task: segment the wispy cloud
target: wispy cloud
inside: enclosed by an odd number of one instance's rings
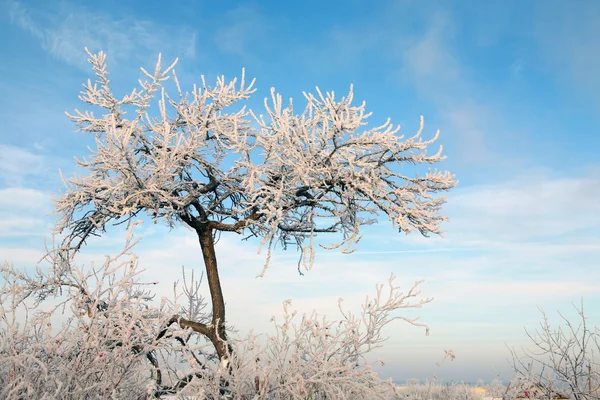
[[[456,23],[450,14],[437,10],[426,23],[424,31],[419,35],[399,39],[396,43],[396,52],[400,59],[402,67],[398,72],[398,78],[414,87],[420,95],[438,106],[444,126],[445,137],[456,145],[454,156],[464,162],[482,164],[484,160],[488,162],[499,159],[491,148],[489,140],[491,127],[490,122],[496,119],[494,110],[477,99],[473,84],[468,77],[468,71],[455,52]]]
[[[375,50],[382,44],[384,35],[382,30],[370,27],[356,26],[350,28],[338,26],[334,26],[318,37],[318,44],[303,42],[295,43],[289,55],[290,59],[302,63],[303,67],[313,72],[328,73],[334,73],[342,70],[346,73],[359,70],[373,61],[373,57],[367,55]]]
[[[600,106],[600,73],[600,23],[600,2],[586,2],[574,7],[572,3],[558,1],[551,8],[537,2],[534,13],[534,35],[541,47],[543,55],[548,61],[554,75],[569,86],[574,84],[580,93],[584,92]]]
[[[47,164],[43,156],[39,155],[20,147],[0,144],[0,182],[3,186],[14,187],[22,186],[27,177],[38,177],[43,174],[47,166]]]
[[[453,162],[461,166],[476,164],[488,168],[492,166],[513,169],[522,162],[515,162],[518,152],[506,153],[506,145],[508,141],[520,140],[521,131],[513,128],[509,129],[500,111],[500,105],[489,97],[474,78],[474,73],[470,64],[459,55],[457,43],[462,26],[460,21],[451,13],[447,11],[445,6],[441,6],[427,15],[418,14],[421,30],[407,35],[402,35],[392,41],[393,53],[401,66],[392,74],[395,80],[414,88],[417,94],[428,103],[433,104],[438,113],[438,122],[441,126],[444,142],[451,144],[447,153],[451,155]]]
[[[441,96],[446,102],[448,96],[452,95],[456,87],[465,86],[461,63],[453,53],[454,23],[449,14],[438,10],[431,18],[422,34],[411,38],[402,38],[398,40],[398,46],[396,50],[403,61],[400,74],[421,92],[429,96]]]
[[[256,49],[261,47],[262,44],[270,42],[269,35],[273,34],[273,28],[272,21],[264,17],[257,6],[248,5],[244,4],[236,7],[223,14],[219,19],[219,27],[214,31],[213,40],[218,50],[224,53],[239,56],[245,64],[253,64],[260,63],[261,59],[256,54]]]
[[[448,212],[453,215],[452,230],[447,237],[452,238],[458,235],[472,240],[484,238],[491,240],[510,240],[517,242],[577,233],[597,226],[600,222],[600,204],[596,201],[600,196],[600,178],[591,176],[568,177],[526,173],[508,182],[477,186],[464,190],[460,190],[448,200]]]
[[[38,249],[33,249],[29,247],[16,246],[12,247],[5,246],[1,246],[0,249],[2,256],[0,263],[4,264],[6,262],[20,268],[28,268],[26,269],[34,268],[37,264],[44,256],[44,252]]]
[[[51,212],[50,201],[50,194],[41,192],[37,190],[24,188],[6,188],[0,190],[0,237],[16,237],[26,235],[40,235],[41,232],[47,232],[49,227],[49,220],[46,216]]]
[[[44,210],[48,205],[49,195],[37,190],[25,188],[8,188],[0,190],[0,209],[9,209],[13,210],[23,208],[35,212],[35,211]]]
[[[79,4],[62,2],[50,11],[41,7],[34,9],[16,1],[10,1],[8,5],[10,18],[13,23],[25,30],[40,41],[42,48],[57,58],[69,64],[83,69],[87,72],[89,68],[83,52],[84,46],[93,51],[103,50],[110,54],[113,64],[147,61],[155,59],[157,51],[164,51],[169,58],[185,55],[187,59],[195,56],[196,31],[186,26],[170,26],[158,25],[150,21],[137,19],[132,16],[117,18],[106,13],[90,10]]]
[[[460,248],[436,248],[434,249],[424,249],[402,250],[378,251],[362,251],[355,254],[360,255],[364,255],[385,254],[393,254],[416,253],[428,253],[447,252],[460,251]]]

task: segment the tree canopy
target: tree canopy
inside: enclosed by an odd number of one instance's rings
[[[255,92],[253,80],[247,84],[243,70],[241,80],[220,77],[213,88],[204,81],[189,92],[183,92],[174,69],[175,63],[162,69],[160,55],[153,74],[141,68],[148,80],[138,82],[140,87],[119,99],[110,90],[105,53],[92,54],[88,50],[89,60],[96,75],[96,81],[85,84],[79,99],[103,112],[101,116],[77,110],[70,116],[80,131],[96,135],[96,148],[88,159],[78,160],[78,165],[88,170],[90,174],[71,179],[64,194],[55,203],[59,217],[58,231],[68,229],[68,244],[77,249],[89,235],[102,230],[110,221],[133,217],[142,212],[171,226],[182,223],[196,229],[202,224],[214,231],[248,232],[248,236],[260,237],[270,252],[275,243],[300,246],[306,268],[313,263],[315,236],[320,233],[341,233],[341,239],[333,243],[318,243],[327,248],[343,247],[348,252],[360,238],[360,226],[374,222],[374,215],[384,214],[396,228],[407,233],[416,230],[424,235],[440,233],[440,223],[447,218],[439,213],[445,198],[436,194],[452,189],[458,181],[448,171],[429,170],[422,176],[409,176],[401,170],[403,165],[434,164],[444,160],[441,150],[429,156],[426,149],[438,139],[439,130],[431,140],[422,140],[423,117],[417,134],[405,139],[388,119],[383,125],[366,128],[370,113],[365,112],[365,103],[354,106],[352,85],[347,96],[337,102],[334,93],[303,94],[307,104],[301,114],[296,114],[292,100],[285,107],[281,96],[271,89],[271,99],[264,102],[266,117],[243,107],[236,112],[228,110]],[[170,97],[166,92],[165,83],[171,77],[177,93]],[[153,97],[158,97],[158,116],[151,116],[150,112]]]

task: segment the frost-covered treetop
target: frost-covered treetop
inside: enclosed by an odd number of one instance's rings
[[[341,232],[339,241],[322,246],[328,248],[342,247],[347,252],[360,239],[359,227],[375,221],[367,217],[384,213],[399,231],[441,234],[440,223],[447,218],[438,212],[445,199],[436,193],[450,189],[458,183],[448,171],[429,170],[422,176],[406,176],[403,165],[432,164],[442,161],[441,148],[433,155],[427,155],[427,148],[438,139],[439,130],[431,140],[422,140],[423,118],[418,133],[408,139],[398,134],[400,128],[387,121],[382,125],[368,128],[365,104],[353,105],[353,89],[338,102],[332,93],[303,94],[307,104],[300,115],[295,112],[292,101],[285,107],[280,95],[271,88],[271,99],[265,99],[265,116],[235,105],[238,111],[231,111],[232,105],[249,98],[254,91],[254,80],[247,84],[243,70],[241,79],[228,82],[221,76],[212,88],[203,80],[189,92],[183,92],[174,69],[175,62],[163,70],[160,55],[153,74],[141,68],[147,79],[139,82],[139,87],[120,99],[110,90],[105,53],[92,54],[86,49],[97,80],[85,84],[80,97],[83,102],[102,110],[102,115],[77,110],[70,116],[80,131],[96,134],[96,148],[88,158],[76,162],[90,173],[68,180],[66,192],[57,199],[58,231],[68,230],[68,246],[77,249],[88,236],[102,230],[109,221],[131,218],[143,212],[172,226],[181,222],[195,229],[242,232],[262,238],[261,246],[267,244],[269,251],[276,242],[300,246],[306,268],[312,264],[316,233]],[[164,84],[169,77],[174,81],[175,95],[167,95]],[[149,113],[154,97],[158,99],[158,112]]]

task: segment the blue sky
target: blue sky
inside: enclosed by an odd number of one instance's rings
[[[592,1],[349,1],[259,2],[140,2],[2,2],[0,13],[0,120],[0,258],[28,267],[40,259],[53,222],[51,195],[62,188],[58,168],[68,177],[75,172],[73,156],[85,156],[91,138],[77,134],[64,112],[81,106],[76,98],[83,82],[91,75],[83,48],[107,51],[112,81],[118,94],[129,92],[140,76],[139,66],[152,67],[160,51],[167,62],[179,56],[178,75],[189,88],[203,73],[209,82],[219,75],[237,76],[244,66],[248,75],[256,77],[258,91],[248,105],[259,110],[271,86],[300,102],[302,91],[313,91],[315,86],[343,94],[353,82],[357,103],[365,99],[375,125],[390,117],[408,135],[417,129],[420,115],[425,115],[426,137],[439,128],[447,159],[442,167],[455,173],[461,184],[451,193],[444,211],[450,218],[444,239],[399,235],[385,222],[368,228],[356,254],[320,252],[313,269],[301,277],[296,273],[296,252],[278,253],[265,277],[257,280],[265,256],[256,254],[256,243],[240,243],[237,236],[224,236],[218,246],[229,321],[240,330],[269,331],[269,317],[281,311],[281,302],[290,297],[301,311],[315,309],[335,317],[338,296],[355,308],[393,271],[402,287],[424,278],[423,293],[436,299],[417,313],[432,328],[429,338],[420,330],[398,322],[387,330],[391,340],[376,355],[387,362],[380,372],[397,380],[430,378],[446,348],[456,352],[456,360],[442,367],[437,376],[446,380],[493,380],[497,371],[509,379],[506,344],[512,347],[527,343],[523,327],[535,328],[540,318],[537,304],[556,317],[556,309],[572,316],[571,303],[584,298],[589,319],[596,324],[600,318],[600,233],[600,155],[600,2]],[[198,245],[192,232],[147,225],[141,228],[140,260],[148,276],[161,280],[166,295],[183,265],[200,270]],[[91,260],[118,248],[122,235],[116,231],[89,247],[85,256]]]

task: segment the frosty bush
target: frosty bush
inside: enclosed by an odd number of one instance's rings
[[[574,306],[580,319],[577,324],[571,321],[559,312],[563,324],[555,328],[551,326],[547,314],[540,308],[542,319],[539,329],[532,333],[525,331],[533,344],[533,348],[523,348],[521,355],[512,349],[512,364],[518,379],[526,383],[520,385],[526,388],[528,385],[537,388],[540,393],[549,398],[569,397],[578,400],[600,399],[600,329],[596,326],[589,326],[582,303],[580,307]]]
[[[184,290],[177,290],[173,300],[154,299],[151,293],[139,278],[141,271],[132,252],[134,243],[131,233],[121,254],[109,258],[100,266],[84,267],[64,258],[61,252],[48,252],[49,268],[40,266],[31,275],[6,263],[0,270],[5,283],[1,291],[0,368],[0,397],[5,398],[133,398],[159,397],[171,394],[192,395],[201,398],[259,398],[263,399],[318,398],[385,398],[395,390],[391,381],[382,381],[371,368],[367,353],[383,344],[382,328],[396,319],[428,329],[424,324],[397,314],[399,310],[420,307],[433,299],[419,299],[418,281],[406,292],[400,291],[391,275],[387,285],[378,285],[373,299],[367,298],[360,314],[356,315],[344,310],[341,298],[339,304],[340,320],[331,321],[314,313],[300,316],[292,308],[291,301],[285,302],[281,319],[272,318],[276,334],[263,339],[253,334],[227,342],[234,350],[227,364],[223,364],[203,336],[190,327],[183,328],[174,323],[183,315],[203,320],[204,299],[197,291],[200,282],[185,282]],[[41,304],[54,303],[44,311]]]
[[[150,377],[151,365],[156,362],[157,343],[154,339],[166,316],[165,303],[158,308],[148,306],[150,295],[138,280],[139,272],[135,258],[130,252],[132,244],[129,240],[123,251],[115,257],[106,259],[102,266],[85,269],[71,264],[61,251],[49,252],[46,258],[50,266],[39,266],[31,275],[6,263],[0,270],[4,284],[0,293],[0,355],[0,397],[9,399],[38,398],[84,398],[90,395],[101,397],[110,394],[125,398],[137,398]]]

